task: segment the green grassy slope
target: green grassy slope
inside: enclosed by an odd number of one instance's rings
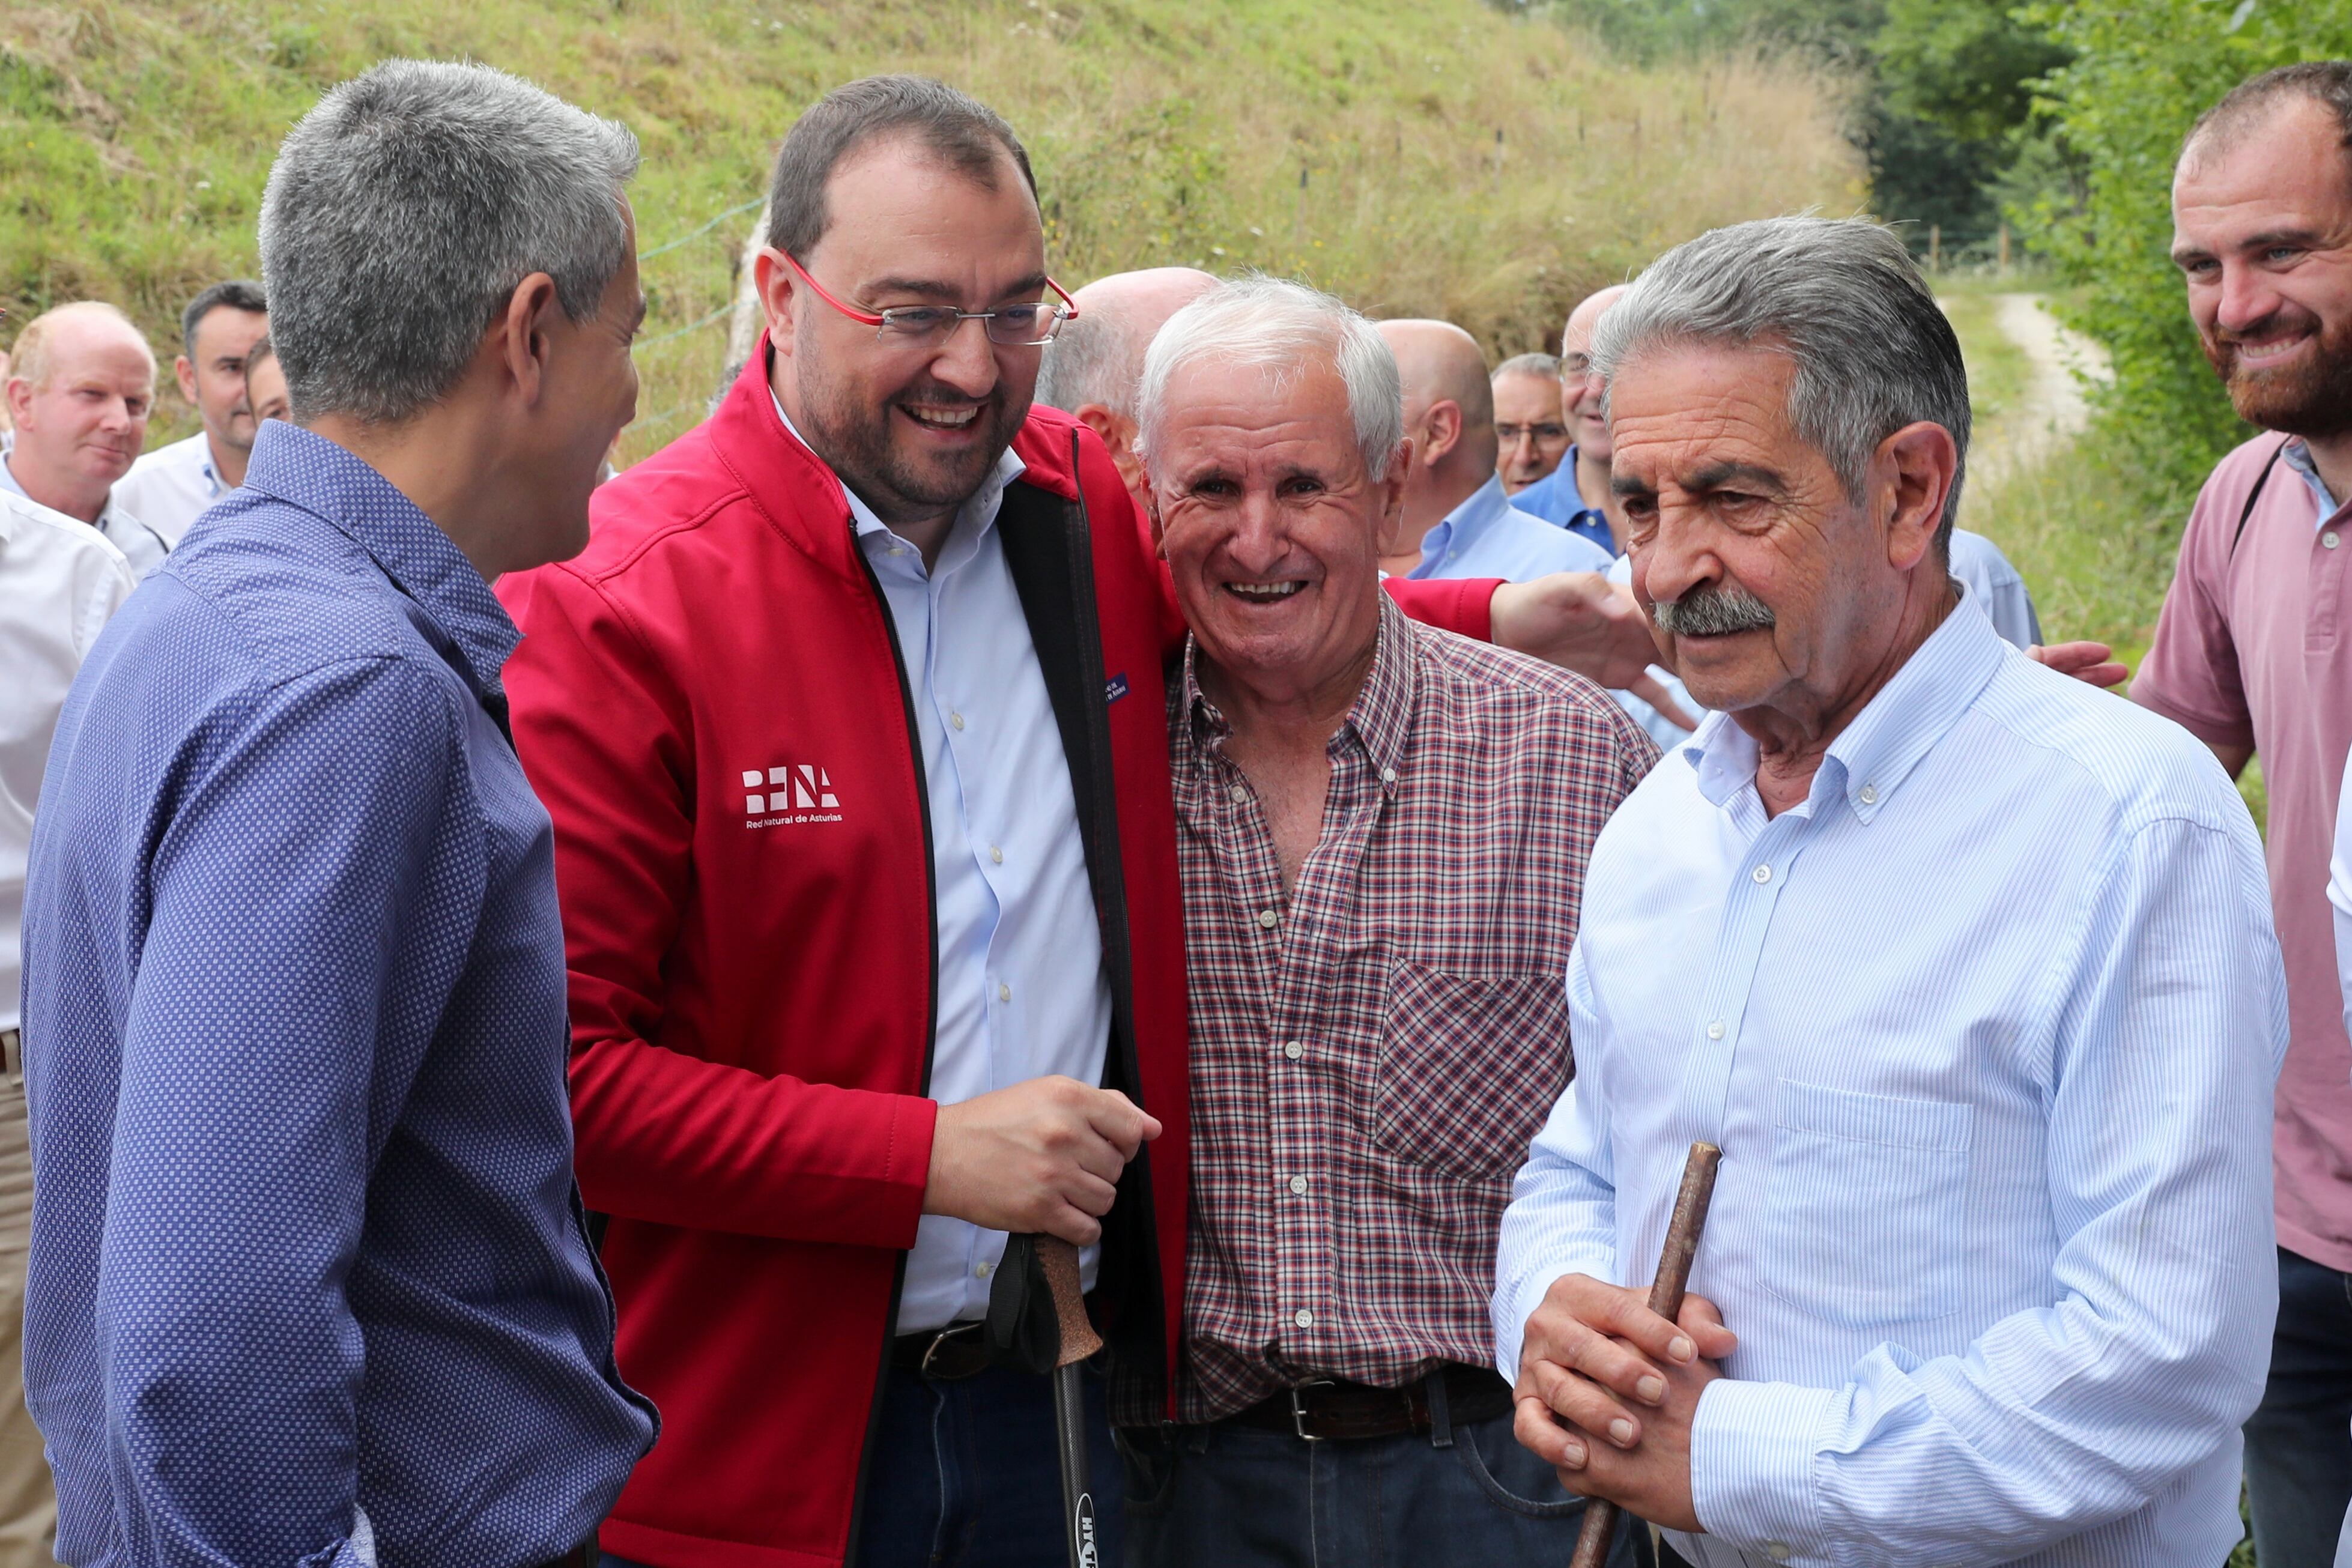
[[[509,68],[635,128],[646,155],[635,193],[653,313],[640,360],[646,389],[623,455],[635,457],[692,423],[720,364],[732,265],[777,138],[825,87],[876,69],[921,69],[973,90],[1004,111],[1028,141],[1042,177],[1052,265],[1066,283],[1131,266],[1177,262],[1306,275],[1379,312],[1448,315],[1503,352],[1550,336],[1572,299],[1685,236],[1727,220],[1808,207],[1854,211],[1865,188],[1824,83],[1784,68],[1738,61],[1646,72],[1617,67],[1554,26],[1509,18],[1473,0],[1161,0],[756,1],[727,7],[644,0],[362,0],[238,6],[171,0],[80,0],[74,5],[0,6],[0,299],[18,319],[49,303],[82,296],[115,298],[167,344],[178,305],[206,280],[254,269],[253,216],[276,140],[323,88],[388,54],[470,57]],[[191,426],[173,397],[153,439]]]

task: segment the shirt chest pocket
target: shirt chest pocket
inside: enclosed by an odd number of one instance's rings
[[[1960,1309],[1972,1108],[1963,1103],[1876,1095],[1782,1080],[1776,1083],[1770,1139],[1765,1287],[1788,1303],[1838,1325],[1866,1326],[1932,1320]]]
[[[1410,963],[1393,968],[1374,1085],[1374,1145],[1384,1152],[1475,1180],[1516,1172],[1569,1077],[1568,1016],[1563,983],[1558,975],[1474,979]]]

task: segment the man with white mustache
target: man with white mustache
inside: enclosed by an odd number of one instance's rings
[[[2326,886],[2336,806],[2352,743],[2352,639],[2346,619],[2352,493],[2352,63],[2336,59],[2284,67],[2243,82],[2206,112],[2187,138],[2174,178],[2174,249],[2202,347],[2242,418],[2264,430],[2218,464],[2190,513],[2156,635],[2131,689],[2135,700],[2197,734],[2233,775],[2258,755],[2268,792],[2267,857],[2277,929],[2286,970],[2293,1039],[2275,1097],[2274,1166],[2280,1303],[2267,1392],[2246,1428],[2246,1475],[2254,1542],[2264,1568],[2315,1568],[2332,1560],[2352,1489],[2352,1047],[2347,1037]]]

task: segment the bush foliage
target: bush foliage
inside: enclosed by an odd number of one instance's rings
[[[733,268],[777,139],[827,87],[877,69],[926,71],[976,92],[1021,130],[1039,170],[1052,267],[1067,285],[1125,267],[1171,262],[1304,275],[1380,313],[1444,315],[1505,353],[1550,340],[1573,300],[1706,226],[1811,205],[1851,212],[1864,203],[1862,163],[1838,133],[1836,99],[1808,68],[1732,58],[1676,69],[1628,68],[1559,28],[1463,0],[299,0],[244,7],[193,0],[76,0],[0,9],[0,299],[16,318],[67,298],[110,298],[165,343],[180,304],[205,281],[254,269],[254,214],[278,138],[326,87],[391,54],[478,58],[512,69],[636,129],[646,157],[634,193],[652,311],[638,358],[646,390],[622,455],[638,458],[698,418],[721,363]]]
[[[2352,0],[2054,0],[2027,13],[2076,51],[2074,60],[2045,78],[2042,88],[2061,135],[2087,176],[2080,204],[2046,198],[2019,215],[2071,286],[2061,315],[2105,347],[2114,362],[2114,382],[2095,392],[2102,434],[2115,441],[2134,480],[2177,502],[2200,484],[2217,457],[2248,434],[2202,357],[2186,312],[2181,280],[2170,262],[2169,183],[2180,140],[2196,117],[2236,83],[2273,65],[2352,54]]]

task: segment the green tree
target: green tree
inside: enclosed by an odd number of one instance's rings
[[[2017,214],[2075,288],[2064,318],[2106,348],[2116,371],[2113,382],[2097,394],[2102,426],[2123,444],[2129,465],[2157,494],[2180,497],[2200,483],[2216,457],[2247,434],[2200,354],[2170,254],[2169,183],[2179,143],[2196,117],[2237,82],[2278,64],[2352,54],[2352,0],[2046,0],[2025,14],[2075,54],[2039,84],[2048,113],[2086,172],[2084,200],[2071,204],[2046,196]]]

